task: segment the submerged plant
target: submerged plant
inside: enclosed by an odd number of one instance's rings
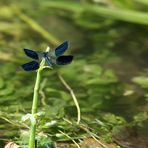
[[[60,45],[54,50],[50,50],[50,49],[48,46],[45,52],[38,52],[28,49],[24,49],[25,54],[29,57],[33,59],[34,60],[30,62],[22,65],[22,68],[26,71],[30,71],[37,70],[37,74],[36,79],[34,90],[33,98],[32,109],[31,114],[27,114],[24,119],[25,120],[29,118],[31,122],[30,135],[29,140],[29,144],[28,148],[34,148],[35,144],[36,128],[36,121],[35,117],[37,113],[38,100],[39,94],[39,89],[41,76],[41,72],[42,72],[44,68],[48,68],[52,69],[52,66],[55,64],[60,65],[64,65],[69,64],[72,62],[73,58],[73,56],[69,55],[65,56],[63,55],[64,53],[68,48],[68,42],[66,41]],[[46,62],[47,64],[49,66],[46,66]]]

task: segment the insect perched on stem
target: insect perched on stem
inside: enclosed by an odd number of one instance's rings
[[[63,55],[64,53],[68,48],[68,42],[66,41],[64,42],[56,48],[54,50],[50,50],[47,52],[38,52],[28,49],[25,48],[24,51],[27,56],[33,59],[33,61],[23,64],[22,67],[25,71],[31,71],[36,70],[38,69],[40,65],[40,61],[44,58],[48,65],[51,67],[56,64],[57,65],[63,65],[70,64],[72,62],[73,58],[73,56],[69,55]]]

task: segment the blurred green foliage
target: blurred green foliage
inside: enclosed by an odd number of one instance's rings
[[[104,1],[90,0],[63,0],[51,1],[45,0],[41,1],[37,0],[31,0],[22,1],[14,0],[13,2],[9,0],[5,1],[1,0],[0,5],[1,10],[0,13],[0,65],[1,70],[0,77],[0,137],[12,138],[17,137],[20,133],[19,129],[25,128],[21,131],[24,136],[27,130],[26,125],[20,122],[21,117],[30,111],[32,100],[32,96],[36,72],[26,73],[19,66],[28,61],[22,50],[24,47],[41,51],[45,51],[44,50],[48,44],[53,49],[60,43],[65,40],[70,40],[70,48],[68,52],[74,55],[75,59],[71,65],[60,67],[56,67],[51,71],[47,70],[43,73],[40,94],[39,111],[44,113],[39,116],[38,137],[41,145],[50,140],[51,144],[55,140],[70,140],[62,135],[59,131],[63,131],[74,139],[84,138],[91,135],[90,133],[76,125],[74,127],[76,116],[76,108],[69,93],[59,80],[57,74],[61,74],[73,90],[80,104],[82,115],[82,123],[86,127],[90,127],[94,133],[101,135],[110,141],[110,133],[114,127],[121,125],[125,125],[127,121],[134,121],[139,125],[147,119],[147,102],[144,96],[147,96],[147,73],[148,39],[147,35],[148,31],[147,27],[148,23],[147,0],[108,0]],[[135,83],[139,84],[144,88],[139,88]],[[22,145],[26,143],[23,135],[23,141]],[[72,122],[73,124],[68,123],[64,119]],[[145,114],[141,117],[141,112]],[[132,92],[131,94],[126,92]]]

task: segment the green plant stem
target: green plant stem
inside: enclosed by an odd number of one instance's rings
[[[36,124],[32,125],[31,124],[30,136],[29,140],[29,144],[28,148],[35,148],[35,138],[36,128]]]
[[[37,112],[38,103],[39,91],[41,77],[41,73],[44,68],[45,63],[45,59],[43,59],[40,64],[40,66],[38,70],[37,69],[37,73],[36,80],[34,90],[33,99],[32,110],[31,112],[34,117]],[[35,123],[31,123],[30,134],[29,140],[29,144],[28,148],[33,148],[35,147],[35,143],[36,129],[36,121]],[[46,51],[49,51],[49,47],[47,47]]]
[[[41,75],[41,69],[38,69],[37,74],[36,81],[34,89],[33,103],[32,106],[32,114],[33,114],[37,113],[37,109],[38,99],[39,88]]]
[[[36,114],[37,113],[38,99],[39,88],[41,75],[40,76],[41,72],[41,69],[39,68],[37,72],[36,81],[34,89],[33,101],[32,108],[32,115]],[[29,144],[29,148],[34,148],[36,131],[36,124],[37,123],[33,124],[32,123],[30,133]]]

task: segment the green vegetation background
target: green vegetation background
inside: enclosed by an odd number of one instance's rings
[[[1,0],[0,3],[0,138],[4,138],[8,139],[18,137],[26,130],[24,124],[20,122],[22,116],[30,112],[32,101],[32,96],[36,73],[34,72],[26,72],[21,69],[20,65],[30,60],[24,54],[22,48],[28,48],[40,51],[44,51],[48,44],[52,49],[67,39],[70,43],[70,47],[68,53],[74,55],[74,62],[68,66],[56,67],[52,71],[46,70],[42,77],[40,93],[39,111],[44,113],[39,120],[38,134],[42,132],[53,140],[61,140],[67,137],[58,136],[59,130],[61,130],[75,138],[87,136],[85,132],[69,125],[64,119],[68,119],[72,122],[76,120],[76,109],[70,94],[62,84],[57,75],[60,73],[73,90],[78,100],[82,114],[82,122],[91,127],[93,132],[103,136],[108,140],[111,140],[111,132],[114,127],[131,123],[135,126],[138,126],[138,132],[142,135],[147,136],[148,127],[146,125],[148,106],[147,100],[148,95],[147,91],[148,85],[147,69],[148,55],[148,11],[147,13],[148,4],[147,0],[97,0],[59,0],[53,1],[45,0],[41,1],[37,0],[27,0],[23,1],[13,0]],[[51,121],[55,121],[55,125],[51,125]]]

